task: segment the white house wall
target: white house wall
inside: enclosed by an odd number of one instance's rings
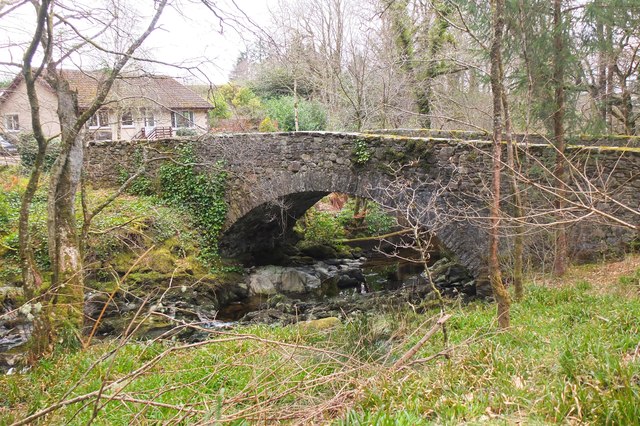
[[[4,116],[8,115],[17,114],[20,128],[18,132],[7,132],[10,133],[31,133],[33,130],[31,118],[31,111],[25,83],[22,80],[19,84],[0,106],[0,128],[3,132],[8,131],[4,128],[5,124]],[[60,133],[59,120],[57,114],[57,98],[53,92],[39,84],[36,84],[36,91],[40,106],[40,118],[43,130],[46,137],[50,137]]]

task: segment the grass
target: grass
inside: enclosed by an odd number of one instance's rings
[[[158,361],[127,383],[108,386],[103,393],[114,399],[99,410],[93,424],[183,424],[218,421],[231,424],[276,423],[332,423],[336,425],[503,424],[640,424],[640,287],[638,283],[640,257],[633,257],[616,277],[605,284],[588,280],[594,275],[593,268],[574,268],[565,282],[529,284],[525,300],[513,306],[511,330],[496,333],[494,305],[476,302],[465,307],[452,302],[448,327],[452,348],[449,359],[439,358],[395,371],[390,366],[424,334],[434,321],[429,319],[436,312],[417,314],[410,309],[358,316],[328,330],[315,331],[311,328],[257,326],[239,329],[229,334],[214,334],[200,346],[175,349],[181,344],[172,341],[130,342],[110,356],[119,341],[100,343],[83,352],[55,354],[25,373],[0,377],[0,424],[9,424],[59,401],[92,392],[126,377],[149,361]],[[86,424],[92,417],[96,397],[58,409],[39,421],[43,424]],[[440,333],[421,349],[414,359],[426,358],[444,349]]]

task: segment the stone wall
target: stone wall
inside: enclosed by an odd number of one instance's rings
[[[148,159],[169,157],[179,144],[193,144],[202,169],[215,169],[219,160],[230,173],[228,199],[230,208],[220,248],[229,255],[268,250],[278,245],[290,235],[295,220],[317,201],[330,192],[341,192],[366,197],[404,213],[433,231],[443,245],[480,279],[484,278],[488,239],[486,229],[491,165],[490,142],[481,139],[469,140],[349,133],[300,132],[288,133],[214,135],[198,140],[168,140],[148,142],[115,142],[90,144],[87,171],[92,181],[111,184],[134,170],[144,148]],[[573,147],[568,153],[576,167],[571,174],[577,177],[582,170],[592,178],[591,184],[577,178],[570,186],[582,190],[581,196],[568,195],[574,202],[589,203],[605,214],[592,214],[571,226],[572,241],[576,256],[586,260],[627,245],[638,235],[622,225],[623,220],[637,226],[639,220],[640,166],[640,149]],[[520,154],[523,165],[525,200],[537,213],[553,209],[553,197],[544,188],[556,184],[544,168],[552,168],[555,153],[547,144],[529,144]],[[528,218],[530,232],[539,231],[548,240],[549,228],[541,226],[551,220],[549,215]],[[577,206],[564,218],[584,216],[588,211]],[[503,252],[506,260],[510,240],[506,237]],[[150,162],[150,174],[160,164],[159,160]],[[502,194],[510,193],[505,176]],[[507,195],[502,208],[509,209],[509,199]],[[598,189],[606,190],[613,198],[607,198]]]

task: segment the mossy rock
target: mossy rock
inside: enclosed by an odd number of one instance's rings
[[[184,258],[179,258],[175,260],[175,267],[178,272],[182,272],[196,276],[208,275],[208,270],[200,261],[196,256],[192,255]]]
[[[338,253],[335,248],[327,245],[313,245],[301,248],[301,252],[306,255],[315,259],[329,259],[338,257]]]
[[[177,257],[188,257],[198,252],[197,248],[193,245],[192,241],[186,240],[181,239],[177,237],[172,237],[163,242],[162,247],[167,248],[171,253]]]
[[[134,263],[137,257],[135,253],[126,251],[120,251],[114,258],[109,261],[105,261],[106,265],[111,266],[116,272],[121,273],[126,273],[131,267]]]
[[[387,148],[384,153],[383,155],[383,159],[388,161],[391,162],[402,162],[406,160],[406,154],[405,152],[396,150],[391,148]]]
[[[315,261],[312,257],[308,256],[295,256],[290,258],[290,260],[291,264],[296,266],[303,265],[312,265]]]
[[[163,247],[153,250],[145,256],[140,263],[140,268],[141,270],[145,269],[166,274],[170,273],[176,270],[176,263],[179,258],[172,254],[169,248]]]
[[[362,254],[363,250],[363,248],[359,246],[349,246],[349,250],[350,250],[352,256],[358,256]]]
[[[340,318],[334,317],[328,317],[325,318],[308,321],[298,323],[298,326],[301,331],[311,332],[325,330],[333,328],[341,324]]]
[[[111,281],[89,280],[85,281],[85,285],[86,289],[98,291],[103,292],[109,294],[115,290],[117,283],[112,279]]]
[[[320,289],[321,296],[334,297],[338,296],[340,291],[337,284],[338,280],[337,276],[325,280],[322,283]]]
[[[132,272],[127,276],[126,285],[130,290],[138,289],[137,290],[152,288],[162,288],[166,286],[171,278],[171,275],[164,274],[154,271],[149,271],[145,272]]]
[[[98,329],[99,334],[109,333],[110,334],[120,333],[128,328],[136,330],[133,337],[145,339],[152,339],[161,335],[175,327],[174,324],[162,317],[153,315],[144,317],[142,324],[140,324],[140,319],[134,320],[134,314],[129,314],[121,316],[106,318],[102,321]],[[130,327],[132,320],[135,323]]]
[[[181,272],[188,271],[192,273],[196,271],[201,271],[202,269],[194,255],[186,258],[178,256],[171,252],[170,248],[164,246],[153,250],[146,254],[143,258],[139,260],[139,254],[131,252],[122,252],[116,255],[111,262],[108,262],[116,272],[123,274],[129,271],[134,272],[157,272],[163,274],[169,274],[175,272]]]
[[[353,250],[350,246],[344,245],[338,245],[336,248],[337,256],[340,258],[350,259],[354,257]]]

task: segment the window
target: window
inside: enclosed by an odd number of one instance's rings
[[[134,126],[133,115],[131,111],[132,110],[127,110],[121,114],[121,123],[122,127],[132,127]]]
[[[15,132],[20,130],[19,121],[19,116],[16,114],[11,114],[9,115],[5,115],[4,119],[5,123],[5,128],[8,132],[9,131]]]
[[[172,127],[177,128],[194,127],[194,115],[193,111],[177,111],[171,113],[172,121]]]
[[[144,127],[155,127],[156,123],[155,122],[155,117],[152,109],[146,108],[141,108],[140,110],[142,119],[143,121]]]
[[[109,115],[107,110],[98,110],[97,113],[92,116],[89,121],[89,128],[108,127],[109,125]]]

